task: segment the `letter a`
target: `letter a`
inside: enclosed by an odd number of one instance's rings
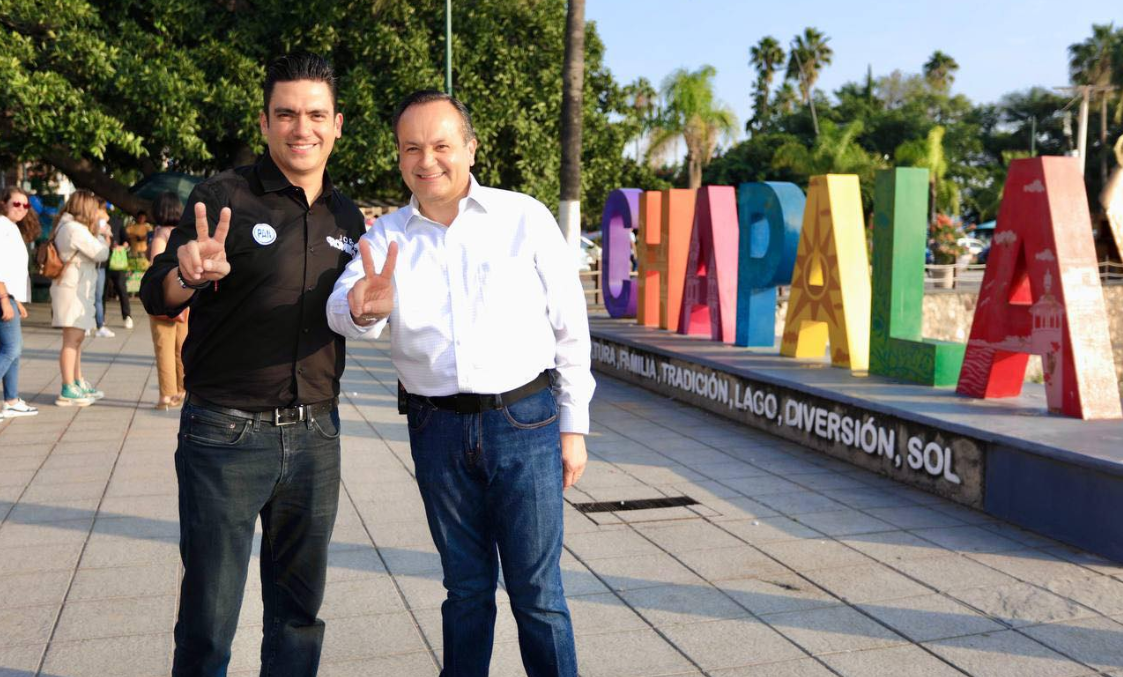
[[[602,252],[602,284],[606,309],[612,318],[632,317],[636,315],[637,299],[636,286],[631,279],[631,243],[630,232],[637,226],[641,189],[623,188],[612,191],[606,200],[602,218],[603,247]]]
[[[966,396],[986,398],[1016,396],[1021,390],[1029,354],[1042,355],[1048,409],[1083,419],[1123,418],[1115,374],[1105,305],[1099,278],[1083,176],[1077,159],[1060,156],[1015,160],[1010,167],[957,391]]]
[[[929,181],[928,169],[899,168],[879,171],[876,178],[873,244],[873,290],[870,327],[870,350],[869,369],[871,373],[934,386],[950,386],[957,382],[966,344],[922,339],[924,272],[924,255],[927,232]]]
[[[735,337],[738,261],[738,223],[735,188],[728,186],[707,186],[699,189],[696,202],[694,222],[685,272],[682,306],[678,328],[680,334],[709,336],[712,340],[733,343]]]
[[[770,347],[775,345],[777,285],[790,285],[798,246],[806,196],[795,184],[782,182],[741,183],[738,193],[738,211],[740,228],[736,339],[735,344],[739,346]]]
[[[794,272],[785,327],[781,344],[781,355],[798,358],[823,356],[829,335],[831,364],[862,371],[868,368],[869,342],[870,280],[858,178],[854,175],[824,175],[811,178]]]

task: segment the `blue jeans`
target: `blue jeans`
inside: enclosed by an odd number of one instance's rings
[[[18,386],[19,364],[22,347],[21,322],[15,300],[10,297],[9,302],[12,306],[14,317],[8,321],[0,321],[0,375],[3,385],[3,397],[6,401],[18,398]]]
[[[488,675],[494,635],[497,579],[500,563],[518,630],[523,665],[529,677],[575,677],[577,671],[573,631],[563,591],[560,566],[563,537],[562,469],[557,404],[548,388],[506,407],[477,414],[459,414],[433,407],[425,398],[410,397],[408,417],[412,455],[431,533],[441,557],[447,598],[442,606],[444,653],[442,677],[472,677]]]
[[[99,266],[97,269],[97,280],[95,290],[95,315],[96,325],[98,329],[103,328],[105,317],[104,300],[107,270],[105,267]]]
[[[175,463],[179,483],[180,549],[184,570],[175,635],[173,674],[177,677],[220,677],[226,675],[243,595],[254,536],[255,519],[260,515],[263,529],[260,564],[264,608],[261,675],[273,677],[315,675],[318,668],[325,624],[317,618],[326,583],[328,547],[337,511],[340,482],[339,412],[280,428],[189,404],[183,407]]]

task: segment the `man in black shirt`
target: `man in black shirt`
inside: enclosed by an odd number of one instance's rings
[[[342,116],[336,109],[334,72],[325,60],[312,55],[291,55],[274,61],[266,73],[261,128],[269,149],[254,165],[223,172],[197,186],[164,254],[157,257],[143,279],[141,297],[149,314],[174,316],[191,305],[190,329],[182,351],[188,397],[183,410],[175,461],[179,484],[180,548],[185,571],[176,626],[173,676],[225,675],[240,608],[258,515],[263,529],[260,557],[263,603],[262,674],[308,676],[317,672],[324,628],[317,615],[324,593],[328,547],[337,509],[340,475],[338,392],[345,359],[343,339],[328,328],[324,308],[335,281],[355,253],[355,243],[364,231],[361,212],[332,186],[325,169],[334,142],[341,134]]]

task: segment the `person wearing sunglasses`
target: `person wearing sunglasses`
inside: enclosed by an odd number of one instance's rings
[[[28,313],[23,304],[29,301],[29,244],[39,237],[41,230],[35,210],[31,209],[28,196],[16,187],[8,187],[3,192],[2,213],[0,217],[0,377],[3,389],[3,404],[0,410],[0,419],[35,415],[39,411],[19,397],[18,386],[19,364],[22,347],[21,320],[26,319]]]

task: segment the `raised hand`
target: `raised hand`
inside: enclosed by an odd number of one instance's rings
[[[226,259],[225,242],[229,229],[231,212],[229,208],[222,208],[214,237],[210,236],[205,204],[197,202],[194,207],[196,222],[197,238],[177,248],[177,258],[182,276],[188,284],[198,284],[204,281],[212,281],[222,279],[232,270]]]
[[[381,272],[376,272],[369,242],[365,239],[360,239],[359,246],[365,275],[358,279],[347,295],[352,317],[356,324],[364,326],[387,317],[393,308],[394,289],[393,284],[393,275],[397,253],[397,242],[390,242],[386,258]]]

